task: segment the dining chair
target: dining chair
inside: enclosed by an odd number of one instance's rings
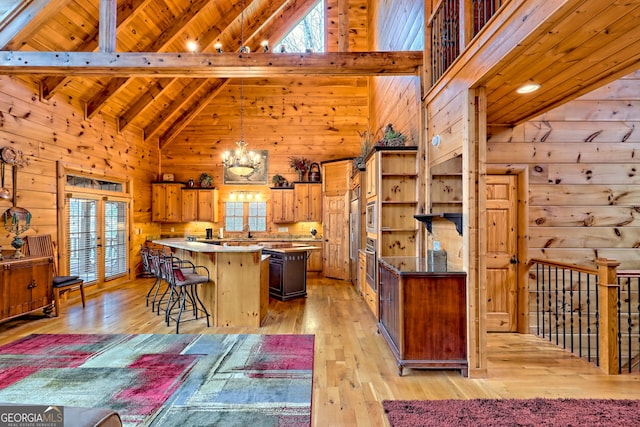
[[[59,317],[60,298],[64,293],[79,287],[83,309],[86,306],[84,288],[84,280],[79,278],[79,276],[58,276],[57,271],[52,239],[50,234],[43,234],[41,235],[34,235],[26,236],[28,254],[32,256],[45,256],[53,258],[53,281],[52,285],[55,308],[55,316]]]

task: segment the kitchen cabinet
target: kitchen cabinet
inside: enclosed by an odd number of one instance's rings
[[[218,189],[206,189],[202,188],[198,189],[187,188],[183,188],[181,196],[181,219],[183,222],[194,221],[215,222],[219,222],[218,197]]]
[[[293,188],[272,188],[271,195],[272,219],[272,223],[292,223],[296,221],[294,209],[295,199]]]
[[[307,272],[322,272],[323,268],[323,246],[322,242],[303,242],[310,246],[314,246],[320,248],[319,250],[308,251],[307,266]]]
[[[295,205],[294,212],[294,217],[296,222],[306,221],[307,222],[322,222],[322,184],[318,183],[306,183],[296,182],[294,186],[294,201]]]
[[[52,285],[53,273],[53,259],[49,257],[26,257],[21,259],[0,261],[0,293],[1,297],[0,308],[0,320],[7,319],[32,312],[44,308],[45,315],[49,315],[52,311],[53,295]]]
[[[466,273],[459,271],[449,271],[446,264],[429,262],[427,258],[411,257],[388,257],[379,259],[378,265],[379,287],[379,295],[378,328],[394,354],[401,376],[405,367],[435,369],[460,369],[464,377],[468,375],[466,331]]]
[[[371,156],[366,160],[365,185],[365,198],[370,198],[376,196],[377,192],[378,172],[378,166],[377,164],[378,160],[376,156]]]
[[[182,183],[169,183],[164,182],[160,183],[152,183],[152,221],[157,222],[180,222],[182,219]]]

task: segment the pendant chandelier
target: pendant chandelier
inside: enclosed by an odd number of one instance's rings
[[[223,164],[226,169],[232,173],[243,177],[247,177],[254,173],[260,164],[261,160],[260,153],[247,150],[247,144],[244,140],[243,133],[244,99],[244,95],[243,91],[244,85],[243,79],[241,77],[240,88],[240,140],[236,142],[238,148],[233,151],[226,151],[223,155]],[[249,49],[244,44],[244,1],[242,2],[241,23],[241,44],[240,53],[248,53]]]

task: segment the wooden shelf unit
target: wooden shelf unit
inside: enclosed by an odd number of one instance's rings
[[[370,185],[374,196],[367,198],[367,202],[375,201],[377,221],[375,237],[377,241],[376,253],[378,257],[389,256],[415,256],[417,252],[416,238],[420,228],[413,217],[417,213],[418,203],[418,194],[417,147],[376,147],[367,160],[367,166],[377,173],[372,177],[367,169],[367,177],[371,177],[373,181]]]

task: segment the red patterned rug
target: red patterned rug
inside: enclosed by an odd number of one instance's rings
[[[482,399],[460,400],[404,401],[383,401],[383,407],[392,427],[413,427],[422,426],[453,427],[488,426],[505,427],[528,426],[533,427],[544,426],[565,427],[569,426],[592,427],[605,427],[640,426],[640,400],[571,399],[538,399]]]
[[[118,411],[126,427],[147,425],[172,427],[220,425],[229,426],[310,426],[314,335],[188,335],[62,334],[58,335],[32,335],[0,347],[0,402],[45,405],[107,408]]]

